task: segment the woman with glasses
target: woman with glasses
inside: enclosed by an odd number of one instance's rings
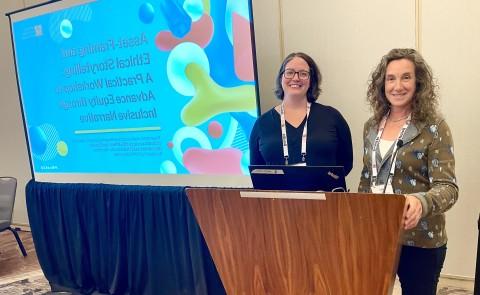
[[[254,125],[250,138],[250,164],[255,165],[328,165],[343,166],[347,175],[351,171],[353,158],[351,134],[348,124],[339,112],[332,107],[315,103],[321,91],[320,86],[322,78],[318,67],[312,58],[306,54],[301,52],[289,54],[282,63],[277,76],[275,94],[281,103],[259,117]]]
[[[458,187],[456,183],[453,139],[449,127],[437,110],[438,100],[435,81],[430,68],[420,54],[415,49],[393,49],[383,57],[372,74],[367,93],[367,99],[374,114],[364,125],[364,163],[358,191],[364,192],[405,194],[406,208],[403,222],[404,232],[402,238],[402,248],[397,272],[401,283],[403,295],[436,295],[438,279],[445,259],[447,238],[445,227],[445,212],[455,204],[458,198]]]

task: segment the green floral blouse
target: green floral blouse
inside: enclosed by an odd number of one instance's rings
[[[445,120],[440,118],[434,122],[428,123],[410,123],[403,137],[403,146],[399,148],[395,163],[395,169],[392,184],[395,193],[413,195],[421,201],[423,210],[422,217],[415,228],[404,232],[403,239],[404,245],[426,248],[437,248],[447,243],[447,237],[445,226],[445,212],[453,206],[458,198],[458,187],[456,183],[453,141],[450,130]],[[371,179],[372,169],[371,165],[372,147],[377,134],[378,128],[371,117],[364,125],[364,146],[363,165],[358,192],[371,192]],[[376,183],[384,183],[388,174],[389,164],[393,149],[393,145],[383,158],[377,153],[378,178]]]

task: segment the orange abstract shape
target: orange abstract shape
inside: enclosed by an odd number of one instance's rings
[[[213,150],[198,148],[190,148],[183,153],[183,163],[186,169],[192,174],[198,174],[221,175],[225,174],[234,175],[239,175],[243,174],[241,167],[242,152],[240,150],[233,148],[229,148]]]
[[[236,13],[233,13],[232,21],[233,25],[233,42],[234,60],[235,72],[237,76],[240,80],[247,81],[254,81],[254,72],[253,65],[251,61],[253,60],[252,53],[252,47],[250,31],[250,22],[246,19]]]
[[[211,40],[213,35],[213,22],[211,16],[205,14],[197,21],[192,23],[191,29],[189,33],[182,38],[178,38],[173,35],[170,31],[162,31],[157,34],[155,38],[155,43],[158,49],[164,51],[168,51],[172,49],[177,45],[184,42],[191,42],[196,44],[203,48],[207,46]]]

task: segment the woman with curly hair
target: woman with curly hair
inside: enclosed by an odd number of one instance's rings
[[[384,56],[372,74],[367,93],[367,99],[374,114],[364,125],[364,146],[363,167],[358,192],[390,193],[403,194],[407,198],[403,224],[405,230],[402,239],[402,249],[397,273],[401,283],[403,294],[419,294],[424,295],[435,294],[440,273],[445,259],[447,238],[445,227],[445,212],[453,206],[458,198],[458,188],[455,177],[454,166],[453,140],[449,127],[437,110],[438,103],[437,90],[430,68],[419,53],[413,49],[393,49]]]

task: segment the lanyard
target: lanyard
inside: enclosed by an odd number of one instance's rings
[[[285,165],[288,165],[289,152],[288,151],[288,144],[286,128],[285,113],[284,107],[284,103],[282,101],[280,114],[281,116],[281,127],[282,135],[283,153],[285,161]],[[311,103],[307,101],[306,118],[305,124],[304,126],[302,135],[301,148],[302,162],[305,162],[306,156],[306,145],[307,131],[308,127],[307,126],[309,114],[310,113]]]
[[[387,114],[382,120],[376,137],[372,149],[372,175],[371,182],[374,187],[377,183],[376,184],[378,174],[376,156],[380,140],[384,130],[388,116],[391,114],[387,112]],[[391,155],[395,155],[395,158],[392,158],[391,161],[392,165],[391,165],[389,173],[390,173],[389,181],[391,183],[395,168],[395,164],[394,166],[396,156],[395,153],[398,147],[397,146],[398,140],[403,139],[404,134],[410,123],[411,119],[411,113],[407,118],[405,123],[400,131],[398,136],[394,143],[394,148]]]

